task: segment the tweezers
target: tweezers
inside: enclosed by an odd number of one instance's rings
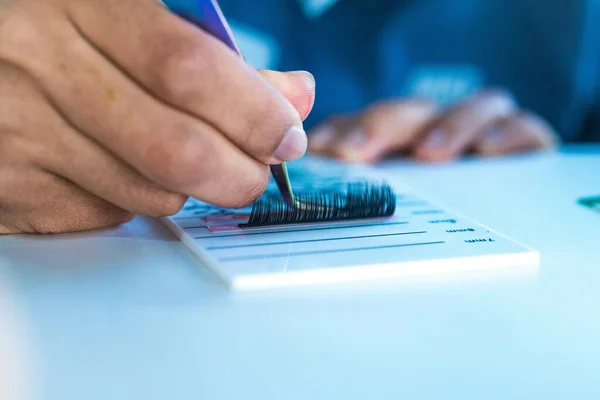
[[[295,198],[291,185],[291,183],[287,169],[286,165],[283,161],[280,165],[270,165],[271,172],[273,176],[277,186],[284,200],[288,207],[297,208],[301,206],[300,202]]]
[[[188,21],[198,26],[224,43],[239,55],[244,60],[242,53],[234,38],[233,34],[216,0],[172,1],[165,1],[172,11]],[[270,169],[279,190],[286,204],[290,207],[296,208],[300,206],[293,193],[286,165],[285,162],[277,165],[271,165]]]

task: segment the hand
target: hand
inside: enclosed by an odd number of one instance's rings
[[[237,55],[216,39],[172,14],[156,0],[21,0],[7,3],[0,10],[0,216],[0,232],[57,232],[85,230],[112,226],[131,219],[134,214],[162,216],[177,213],[189,195],[223,207],[241,207],[250,203],[264,191],[269,179],[269,165],[298,158],[306,151],[306,140],[301,122],[311,110],[314,94],[314,81],[309,73],[257,72],[243,63]]]
[[[550,148],[557,142],[557,136],[549,125],[540,118],[519,109],[510,95],[502,91],[488,89],[446,110],[440,110],[431,102],[413,99],[377,104],[357,116],[344,116],[335,118],[318,127],[309,138],[309,150],[315,153],[334,157],[348,161],[372,163],[390,155],[401,153],[410,155],[422,161],[449,161],[468,153],[484,156],[491,156]]]

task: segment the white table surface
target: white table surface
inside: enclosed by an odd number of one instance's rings
[[[95,233],[41,237],[0,237],[0,257],[8,268],[0,267],[0,306],[10,310],[0,313],[0,374],[12,373],[13,390],[24,389],[36,400],[277,399],[600,399],[600,214],[575,204],[578,197],[600,195],[600,147],[565,148],[561,153],[429,166],[405,162],[382,165],[382,174],[394,174],[442,202],[541,252],[540,270],[463,277],[452,280],[421,280],[334,286],[253,293],[230,293],[158,222],[141,218],[117,229]]]

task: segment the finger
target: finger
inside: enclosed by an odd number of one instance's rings
[[[8,212],[0,215],[0,233],[59,233],[91,230],[112,227],[130,221],[134,215],[79,188],[67,181],[48,172],[33,169],[19,170],[15,169],[12,174],[3,174],[3,181],[1,186],[5,184],[10,185],[11,193],[3,193],[3,202],[14,203],[18,202],[21,206],[15,206]],[[36,199],[24,206],[23,198]],[[45,194],[42,202],[39,198],[39,193]],[[19,200],[15,198],[18,194]]]
[[[47,157],[43,164],[47,170],[61,176],[90,193],[107,201],[131,213],[155,217],[161,217],[173,215],[180,211],[186,200],[186,196],[160,187],[142,176],[126,164],[71,128],[63,126],[60,133],[64,140],[54,144],[55,152],[52,157]]]
[[[492,156],[520,152],[524,152],[551,148],[556,145],[558,136],[554,131],[551,126],[539,117],[529,113],[517,113],[488,127],[484,130],[474,144],[473,149],[476,153],[485,156]]]
[[[284,95],[288,101],[292,104],[299,114],[302,120],[306,119],[313,107],[315,98],[315,89],[316,85],[313,75],[305,71],[296,71],[285,73],[267,70],[258,71],[263,78],[273,85],[276,89]]]
[[[52,194],[52,201],[43,208],[39,209],[35,212],[26,215],[33,233],[56,233],[86,231],[114,227],[129,222],[134,218],[134,214],[121,209],[106,201],[90,194],[57,176],[49,176],[50,182],[46,185],[40,185],[39,190]]]
[[[263,79],[259,73],[244,63],[242,59],[217,39],[171,13],[156,1],[142,0],[106,0],[102,2],[88,0],[71,2],[70,12],[81,33],[86,37],[116,64],[156,96],[172,105],[208,122],[246,152],[259,160],[268,163],[293,160],[303,155],[306,150],[306,138],[298,112],[282,94]],[[303,86],[293,97],[307,96]],[[289,83],[288,92],[296,86]]]
[[[437,110],[433,102],[422,100],[407,100],[403,101],[379,104],[367,110],[360,119],[358,124],[337,147],[337,153],[338,157],[347,161],[366,162],[374,162],[384,157],[393,151],[403,150],[413,142],[436,114]]]
[[[101,198],[131,213],[155,217],[162,217],[176,214],[184,206],[187,196],[163,188],[141,175],[131,167],[79,132],[58,116],[48,115],[44,119],[45,136],[53,136],[47,140],[46,151],[39,161],[41,166],[59,176],[63,177],[91,194]],[[37,127],[38,131],[43,128]]]
[[[72,125],[161,187],[169,191],[195,197],[214,204],[229,207],[243,206],[251,202],[262,193],[268,180],[268,166],[247,155],[219,132],[212,125],[165,106],[133,84],[74,32],[70,35],[62,31],[63,39],[70,43],[63,53],[55,49],[59,55],[46,54],[50,64],[49,68],[32,67],[38,78],[48,90],[50,97]]]
[[[466,151],[481,130],[494,121],[505,118],[515,110],[516,106],[514,101],[510,95],[502,91],[496,90],[490,90],[478,94],[458,105],[449,109],[442,117],[429,128],[415,149],[416,158],[427,161],[444,161],[456,158]]]
[[[333,117],[318,126],[310,132],[308,147],[310,151],[316,154],[332,156],[335,152],[336,143],[342,140],[344,136],[348,131],[350,127],[354,125],[355,118],[349,116],[345,116],[341,116]]]
[[[0,137],[2,144],[0,151],[0,159],[5,163],[33,163],[74,183],[88,192],[132,213],[154,216],[166,216],[178,212],[186,200],[185,196],[164,190],[142,176],[116,157],[102,148],[98,144],[81,134],[61,118],[37,89],[31,78],[21,70],[0,63],[0,75],[4,78],[0,84],[0,97],[12,99],[2,109],[0,116],[1,123]]]

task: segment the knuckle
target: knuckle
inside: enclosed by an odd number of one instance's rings
[[[377,112],[365,114],[358,123],[356,128],[367,136],[367,137],[372,138],[383,136],[386,131],[386,124],[389,120],[384,113]]]
[[[178,38],[165,39],[160,44],[155,46],[154,53],[150,61],[153,72],[153,82],[159,94],[171,102],[182,105],[186,105],[202,101],[201,95],[203,91],[197,90],[200,77],[206,78],[207,60],[211,58],[201,40],[194,40]],[[203,79],[204,84],[209,83],[207,79]]]
[[[444,135],[448,138],[454,137],[461,132],[465,130],[463,128],[464,122],[460,117],[461,115],[457,112],[449,111],[436,120],[428,128],[428,132],[439,132]]]
[[[511,119],[517,124],[530,128],[535,127],[542,127],[546,128],[546,122],[540,117],[534,113],[526,110],[519,110],[513,114]]]
[[[3,160],[12,160],[30,157],[38,153],[43,153],[43,151],[38,151],[39,149],[44,147],[42,143],[31,140],[30,139],[25,131],[22,127],[17,127],[4,123],[0,119],[0,153]]]
[[[362,123],[370,123],[375,122],[382,118],[383,118],[395,109],[398,105],[393,105],[390,103],[386,104],[378,104],[370,106],[360,115],[360,119]]]
[[[341,132],[348,130],[352,126],[358,122],[358,118],[353,118],[347,115],[335,115],[327,118],[321,127],[328,129],[335,133],[336,136]]]
[[[359,123],[360,128],[369,136],[380,136],[397,132],[394,128],[398,127],[400,122],[406,122],[413,118],[413,104],[408,102],[391,102],[368,108],[361,116]]]
[[[37,34],[34,24],[30,23],[23,13],[18,11],[18,9],[13,6],[8,8],[8,10],[3,10],[2,20],[0,22],[0,35],[4,40],[0,41],[0,52],[4,53],[12,50],[17,43],[26,43],[30,41],[33,36],[34,38]]]
[[[1,10],[2,14],[0,22],[0,58],[6,59],[16,63],[32,67],[40,63],[35,63],[35,59],[28,56],[31,52],[39,53],[45,50],[48,35],[47,26],[40,15],[45,12],[55,12],[52,8],[44,7],[44,5],[34,5],[30,2],[14,2],[13,5],[9,5],[7,9]]]
[[[204,175],[208,173],[208,168],[212,158],[212,151],[209,141],[203,141],[199,140],[202,133],[183,122],[174,127],[169,134],[149,145],[146,150],[146,160],[156,181],[166,187],[175,191],[180,192],[187,188],[197,185]]]
[[[494,87],[483,91],[479,97],[480,100],[500,106],[501,106],[507,109],[511,109],[516,105],[516,101],[512,93],[502,88],[498,88]]]
[[[6,119],[0,116],[0,149],[4,148],[14,141],[23,136],[23,133],[21,128],[15,126]]]
[[[534,113],[524,110],[520,110],[514,117],[514,123],[518,125],[523,132],[534,140],[536,147],[541,148],[546,148],[555,146],[560,141],[560,137],[550,124],[541,117]]]

